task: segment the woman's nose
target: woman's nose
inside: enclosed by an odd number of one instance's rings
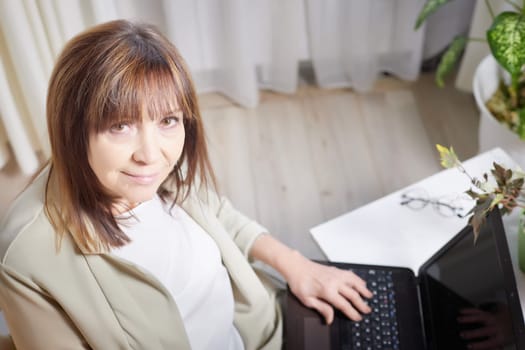
[[[150,128],[146,127],[139,132],[137,136],[137,145],[134,152],[133,157],[135,161],[148,164],[153,163],[158,160],[161,154],[161,150],[159,141],[159,135],[155,132],[154,128]]]

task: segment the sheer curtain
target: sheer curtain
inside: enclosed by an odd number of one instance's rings
[[[379,74],[385,71],[404,79],[413,80],[417,78],[422,57],[424,29],[414,33],[413,24],[418,11],[422,4],[420,0],[250,0],[154,0],[0,0],[0,168],[13,156],[24,173],[31,174],[38,166],[37,151],[46,159],[49,155],[45,117],[45,98],[47,82],[55,59],[66,41],[88,26],[116,18],[127,18],[155,24],[173,41],[186,59],[194,77],[198,92],[219,91],[243,106],[253,107],[258,104],[259,89],[267,89],[288,93],[295,92],[298,81],[298,66],[300,61],[311,60],[318,85],[325,87],[349,86],[362,92],[370,89]]]
[[[415,80],[418,76],[422,55],[424,30],[414,31],[414,24],[422,2],[415,0],[378,1],[343,0],[331,1],[307,0],[308,23],[312,60],[318,84],[323,87],[334,87],[349,86],[359,91],[369,90],[379,74],[385,71],[407,80]]]

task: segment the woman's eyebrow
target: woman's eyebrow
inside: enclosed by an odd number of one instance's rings
[[[175,110],[170,110],[163,114],[165,114],[165,116],[179,115],[184,113],[183,112],[182,109],[179,109]]]
[[[150,116],[148,117],[153,120],[156,119],[160,119],[173,116],[183,116],[183,111],[182,109],[178,109],[176,110],[168,110],[164,112],[160,111],[159,113],[147,114],[146,115],[146,116]]]

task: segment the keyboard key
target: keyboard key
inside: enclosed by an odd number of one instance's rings
[[[363,316],[363,320],[359,322],[344,319],[345,327],[340,327],[340,341],[342,349],[357,349],[362,350],[366,349],[379,350],[399,350],[399,346],[397,318],[397,314],[395,302],[395,293],[393,279],[391,271],[387,271],[372,269],[366,270],[351,270],[367,282],[367,287],[373,292],[373,298],[367,302],[373,311],[369,314]]]

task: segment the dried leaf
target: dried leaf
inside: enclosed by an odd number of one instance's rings
[[[513,174],[512,170],[511,169],[507,169],[505,172],[505,178],[507,181],[511,179]]]
[[[481,201],[478,200],[476,205],[473,210],[473,213],[469,221],[473,228],[474,238],[475,243],[479,235],[480,229],[483,224],[490,209],[491,201],[490,196],[486,196],[486,199]]]
[[[506,170],[498,164],[494,162],[493,164],[493,168],[491,172],[495,179],[497,183],[500,187],[505,185],[506,181]]]
[[[474,238],[474,242],[475,244],[479,236],[481,226],[483,225],[486,219],[486,215],[475,215],[474,213],[469,221],[469,224],[472,225],[473,229]]]
[[[522,179],[516,179],[512,180],[508,183],[507,188],[508,193],[514,196],[518,196],[521,188],[522,186]]]

